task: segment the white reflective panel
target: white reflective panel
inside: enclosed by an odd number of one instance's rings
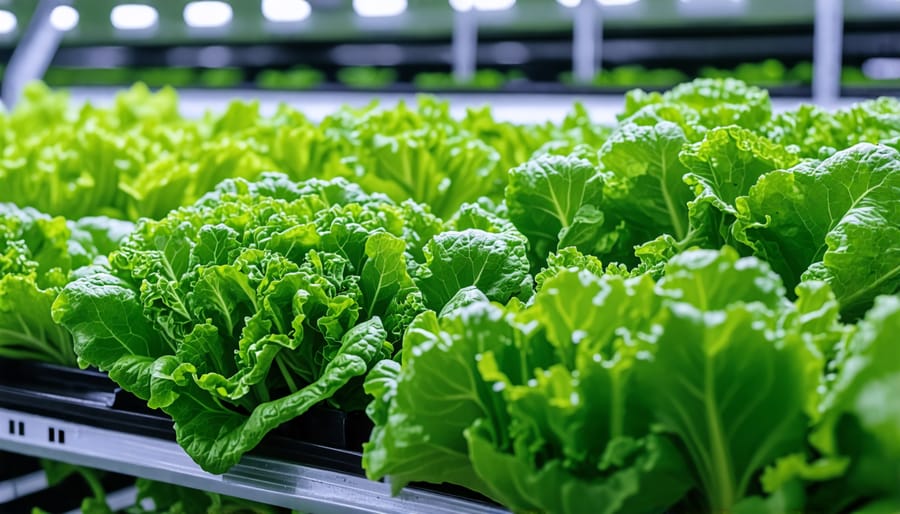
[[[17,18],[12,12],[4,10],[0,10],[0,34],[5,34],[13,32],[17,26]]]
[[[641,0],[597,0],[598,3],[605,6],[617,6],[630,5],[638,2]]]
[[[54,28],[60,31],[68,31],[73,29],[79,23],[79,14],[77,10],[70,6],[65,5],[61,5],[54,8],[50,16],[50,21]]]
[[[407,0],[353,0],[353,9],[359,15],[365,17],[386,17],[399,15],[407,9]]]
[[[154,26],[158,21],[158,13],[156,9],[151,6],[142,4],[122,4],[114,7],[111,12],[110,21],[115,28],[121,30],[137,30],[146,29]]]
[[[569,8],[578,6],[580,4],[580,0],[557,0],[558,3],[564,7],[569,7]]]
[[[184,8],[183,13],[183,17],[186,24],[191,27],[205,28],[220,27],[226,25],[232,21],[233,15],[233,11],[230,5],[224,2],[213,0],[204,0],[188,3]]]
[[[263,16],[268,20],[272,22],[298,22],[304,20],[310,16],[312,10],[310,4],[305,0],[262,0],[261,8]]]

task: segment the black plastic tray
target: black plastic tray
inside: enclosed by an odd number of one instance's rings
[[[36,362],[0,359],[0,406],[34,414],[121,432],[174,441],[175,435],[172,419],[162,412],[149,409],[144,401],[123,390],[103,373],[91,369],[83,370]],[[362,444],[368,440],[373,425],[363,412],[345,412],[325,407],[315,407],[307,413],[286,423],[271,433],[249,454],[267,457],[359,476],[366,476],[362,466]],[[496,504],[482,495],[454,485],[415,483],[415,487],[466,499]]]
[[[127,433],[169,440],[176,440],[172,420],[162,412],[149,409],[144,402],[120,388],[103,373],[93,370],[83,370],[36,362],[0,359],[0,406],[30,413]],[[306,414],[286,423],[264,440],[253,453],[288,458],[296,462],[361,475],[361,444],[368,439],[372,425],[363,412],[347,413],[325,407],[315,407]]]

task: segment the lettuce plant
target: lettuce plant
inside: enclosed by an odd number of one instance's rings
[[[283,175],[269,174],[255,182],[227,180],[192,206],[178,209],[159,221],[144,220],[111,256],[108,268],[99,268],[68,285],[54,305],[53,316],[74,335],[74,349],[80,363],[108,370],[111,378],[155,408],[161,408],[173,418],[178,441],[203,468],[216,473],[224,472],[274,428],[323,401],[346,410],[362,409],[368,401],[360,378],[376,363],[391,356],[409,322],[427,306],[439,309],[461,288],[478,286],[497,302],[531,294],[524,238],[508,226],[500,233],[471,228],[443,232],[442,222],[414,203],[396,204],[382,195],[370,195],[344,180],[293,182]],[[453,274],[453,283],[440,277]]]
[[[438,315],[432,310],[419,315],[408,330],[400,362],[382,361],[368,377],[365,388],[376,398],[368,412],[377,425],[365,450],[364,463],[370,478],[390,476],[395,489],[411,481],[451,482],[473,488],[520,512],[659,512],[686,499],[692,489],[708,511],[728,512],[759,491],[762,471],[782,457],[804,450],[808,424],[814,416],[825,359],[812,338],[827,336],[816,329],[836,323],[837,309],[824,284],[807,284],[795,304],[787,300],[780,278],[762,260],[741,257],[728,249],[687,251],[668,261],[663,278],[656,283],[647,275],[631,278],[566,267],[546,279],[530,305],[514,301],[503,307],[474,291],[463,292]],[[837,344],[844,331],[834,330],[821,345]]]
[[[69,222],[59,217],[53,218],[30,208],[22,209],[10,204],[0,203],[0,357],[40,361],[69,366],[76,364],[71,335],[51,319],[51,306],[58,294],[67,283],[86,271],[93,264],[105,261],[105,257],[132,228],[131,223],[103,218],[85,218],[77,222]]]

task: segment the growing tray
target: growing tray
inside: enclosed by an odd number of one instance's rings
[[[104,373],[91,369],[84,370],[36,362],[0,359],[0,407],[17,411],[122,433],[168,441],[176,441],[172,419],[160,411],[148,409],[145,402],[120,388]],[[255,458],[267,458],[362,477],[366,476],[362,467],[362,444],[367,441],[373,425],[363,412],[348,413],[325,407],[315,407],[305,414],[284,424],[270,434],[249,455]],[[495,505],[476,493],[451,485],[415,484],[415,488],[457,498]],[[16,421],[0,419],[0,431],[19,430]],[[64,443],[65,432],[42,435]]]

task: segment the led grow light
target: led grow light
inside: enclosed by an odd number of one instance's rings
[[[263,16],[269,21],[286,23],[303,21],[311,15],[311,5],[305,0],[262,0],[261,8]]]
[[[56,6],[51,12],[50,21],[53,27],[60,31],[69,31],[76,27],[80,18],[77,10],[70,6],[64,5]]]
[[[5,34],[13,32],[17,27],[17,18],[12,12],[4,10],[0,10],[0,34]]]
[[[159,16],[157,11],[154,7],[143,4],[122,4],[114,7],[111,12],[110,16],[110,20],[113,26],[119,30],[140,30],[150,28],[157,24]]]
[[[190,27],[201,28],[211,28],[224,26],[231,22],[233,18],[233,11],[230,5],[224,2],[213,0],[203,0],[188,3],[184,8],[183,13],[184,22]]]
[[[407,9],[407,0],[353,0],[353,9],[359,16],[368,17],[387,17],[399,15]]]

